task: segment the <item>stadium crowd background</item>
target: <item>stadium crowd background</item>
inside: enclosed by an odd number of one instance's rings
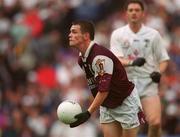
[[[96,41],[109,48],[109,40],[112,30],[125,24],[125,18],[122,10],[125,0],[0,0],[0,137],[90,137],[100,137],[102,136],[98,123],[98,112],[92,116],[90,120],[77,128],[71,129],[57,120],[56,109],[59,103],[63,100],[68,99],[72,99],[79,102],[85,109],[92,98],[90,92],[85,92],[88,90],[84,74],[76,63],[78,52],[68,47],[68,32],[71,21],[78,19],[89,19],[94,21],[96,26]],[[176,136],[180,136],[180,0],[145,0],[147,7],[147,11],[145,19],[145,24],[157,29],[164,38],[164,43],[171,58],[169,66],[161,81],[160,88],[160,95],[162,100],[163,116],[162,124],[164,137]],[[140,130],[140,136],[146,135],[146,126]]]

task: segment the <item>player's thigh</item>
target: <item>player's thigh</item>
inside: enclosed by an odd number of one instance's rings
[[[122,137],[122,128],[119,122],[115,121],[114,121],[110,123],[102,123],[101,126],[104,136],[105,137]]]
[[[151,96],[142,98],[141,101],[144,113],[145,113],[146,119],[149,122],[147,123],[154,125],[152,124],[157,124],[161,122],[161,106],[160,99],[158,95],[154,95],[156,96]]]
[[[124,129],[122,130],[123,134],[123,137],[137,137],[138,131],[139,131],[139,127],[135,127],[135,128],[128,129]]]

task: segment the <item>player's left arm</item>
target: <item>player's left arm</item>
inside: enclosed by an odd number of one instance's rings
[[[82,124],[87,121],[88,121],[88,120],[91,116],[91,115],[94,111],[98,109],[103,102],[106,97],[107,97],[108,93],[109,92],[98,92],[96,96],[88,109],[88,110],[77,115],[74,117],[78,120],[76,121],[75,122],[70,124],[70,127],[73,128],[78,126]]]
[[[110,87],[111,79],[113,71],[114,64],[113,63],[112,59],[106,56],[100,55],[101,56],[96,56],[93,61],[92,66],[93,69],[95,73],[95,78],[98,86],[97,87],[98,92],[97,93],[93,101],[89,107],[87,111],[81,113],[75,116],[76,119],[77,117],[77,121],[76,121],[69,126],[72,128],[78,126],[83,123],[87,121],[90,117],[92,113],[98,109],[104,101],[108,95],[109,87]]]
[[[159,63],[159,65],[160,73],[162,74],[166,71],[169,61],[170,60],[166,60]]]
[[[104,101],[108,95],[109,92],[105,91],[103,92],[98,92],[92,103],[88,109],[88,110],[91,114],[99,108]]]
[[[98,86],[97,87],[98,92],[92,103],[88,109],[89,112],[92,113],[98,109],[104,101],[108,95],[111,81],[113,70],[114,65],[112,59],[104,55],[99,55],[95,57],[93,61],[92,66],[94,70],[95,74],[95,78]]]
[[[165,72],[169,62],[169,57],[166,49],[163,45],[162,38],[158,32],[156,38],[155,36],[153,47],[154,45],[153,49],[155,57],[159,65],[159,72],[157,71],[152,72],[150,75],[150,78],[151,76],[153,82],[158,83],[160,82],[161,75]]]

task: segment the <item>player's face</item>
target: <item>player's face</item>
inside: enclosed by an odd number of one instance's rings
[[[80,25],[72,25],[70,29],[69,38],[69,45],[73,47],[77,47],[78,49],[78,45],[79,47],[82,43],[83,45],[84,39],[84,34],[81,32]]]
[[[141,23],[142,20],[144,15],[144,11],[142,10],[140,5],[136,3],[132,3],[128,5],[126,13],[127,14],[127,18],[129,23]]]

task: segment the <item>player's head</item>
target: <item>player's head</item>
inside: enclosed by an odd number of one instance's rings
[[[143,10],[144,12],[145,8],[144,4],[142,0],[128,0],[125,5],[125,10],[128,10],[128,6],[131,4],[138,4],[141,8],[142,12]]]
[[[145,7],[143,2],[141,1],[143,0],[128,0],[126,4],[125,5],[126,14],[129,22],[132,23],[137,23],[141,22],[143,17],[144,17],[144,11]]]
[[[79,20],[72,22],[72,24],[70,29],[69,38],[69,42],[70,46],[75,46],[79,45],[78,46],[83,44],[84,43],[94,40],[94,36],[95,32],[94,24],[90,21],[80,20]]]

